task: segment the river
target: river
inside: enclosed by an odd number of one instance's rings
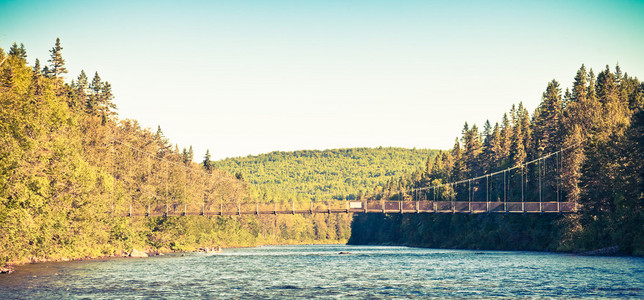
[[[19,266],[13,274],[0,276],[0,298],[56,298],[60,299],[77,298],[99,299],[108,298],[223,298],[256,299],[310,297],[347,299],[388,298],[644,298],[644,259],[629,257],[588,257],[553,253],[452,250],[374,246],[323,245],[301,246],[269,246],[239,249],[224,249],[223,253],[210,256],[196,253],[176,254],[146,258],[120,258],[70,262],[43,263]]]

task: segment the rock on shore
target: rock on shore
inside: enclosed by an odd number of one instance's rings
[[[130,257],[141,258],[148,257],[148,254],[146,252],[140,251],[136,249],[133,249],[129,254]]]
[[[0,267],[0,274],[10,274],[14,272],[14,268],[11,266],[6,266],[4,267]]]

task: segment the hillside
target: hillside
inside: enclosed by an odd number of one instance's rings
[[[437,155],[438,150],[381,147],[377,148],[356,148],[324,150],[308,150],[289,152],[274,152],[254,156],[230,158],[215,162],[216,167],[234,174],[239,174],[248,182],[252,184],[272,186],[281,189],[295,191],[314,195],[318,198],[332,197],[338,199],[352,199],[372,192],[376,186],[385,186],[387,182],[404,174],[410,173],[424,168],[428,158]]]
[[[283,199],[254,187],[250,190],[248,185],[222,170],[214,170],[192,162],[192,155],[166,139],[160,128],[155,132],[140,126],[136,120],[119,120],[113,100],[111,85],[95,73],[92,80],[83,71],[69,83],[64,80],[67,72],[61,52],[62,47],[57,39],[48,65],[42,67],[37,59],[33,66],[28,66],[26,48],[14,44],[7,54],[0,48],[0,185],[0,273],[6,264],[116,255],[135,249],[153,251],[183,251],[218,245],[225,247],[265,244],[343,242],[349,237],[349,215],[267,216],[125,217],[126,211],[156,204],[209,204],[236,201],[274,201]],[[262,199],[255,199],[252,193],[262,193]]]

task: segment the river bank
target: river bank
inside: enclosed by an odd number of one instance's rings
[[[71,258],[67,257],[51,258],[47,258],[31,257],[20,260],[12,261],[0,267],[0,274],[10,274],[15,271],[15,267],[28,264],[33,264],[49,262],[89,261],[113,258],[138,258],[159,256],[169,254],[174,254],[195,253],[204,252],[202,249],[215,247],[209,245],[199,245],[186,250],[174,250],[167,248],[143,248],[140,250],[135,248],[128,250],[121,249],[121,250],[111,254],[105,255],[77,257]],[[347,243],[346,239],[340,240],[326,240],[304,241],[288,240],[290,241],[275,243],[265,243],[253,245],[238,245],[234,244],[226,245],[217,245],[225,249],[233,249],[254,248],[264,246],[282,246],[299,245],[303,246],[310,245],[342,245]]]

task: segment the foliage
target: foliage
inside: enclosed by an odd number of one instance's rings
[[[122,218],[129,204],[254,201],[248,184],[221,170],[213,170],[192,162],[192,148],[181,152],[164,137],[160,127],[155,133],[143,128],[134,120],[119,120],[115,111],[111,86],[96,73],[90,83],[84,71],[68,85],[60,76],[66,72],[58,38],[51,52],[50,66],[40,69],[39,62],[33,68],[27,65],[24,47],[15,45],[7,56],[0,48],[0,61],[6,60],[0,67],[0,186],[0,264],[59,259],[72,259],[115,254],[137,248],[176,250],[190,250],[200,246],[250,246],[267,243],[345,242],[349,235],[350,216],[287,216]]]
[[[522,104],[515,106],[493,128],[488,120],[480,133],[476,127],[465,124],[461,139],[457,139],[452,151],[443,151],[429,162],[421,177],[408,181],[406,185],[392,186],[373,197],[391,197],[412,189],[470,178],[516,166],[521,170],[490,177],[489,188],[454,186],[437,194],[439,198],[466,200],[470,193],[484,201],[570,201],[578,204],[578,214],[566,216],[462,216],[458,215],[414,216],[383,216],[363,215],[354,220],[351,243],[398,243],[436,247],[585,251],[616,245],[626,254],[644,255],[644,143],[644,83],[622,72],[618,65],[613,73],[608,66],[595,77],[593,71],[589,71],[582,65],[574,78],[572,90],[562,91],[558,82],[554,80],[548,83],[540,104],[531,117]],[[538,158],[565,148],[561,153],[542,159]],[[539,159],[532,167],[524,163]]]
[[[274,152],[253,156],[224,159],[214,163],[217,168],[233,173],[239,173],[248,183],[264,186],[264,193],[268,190],[276,191],[280,190],[300,194],[300,198],[311,196],[314,200],[337,199],[354,199],[362,197],[372,190],[374,186],[384,187],[395,184],[393,179],[408,173],[420,170],[424,165],[428,157],[432,157],[438,151],[421,149],[385,148],[358,148],[323,150],[307,150],[288,152]]]

